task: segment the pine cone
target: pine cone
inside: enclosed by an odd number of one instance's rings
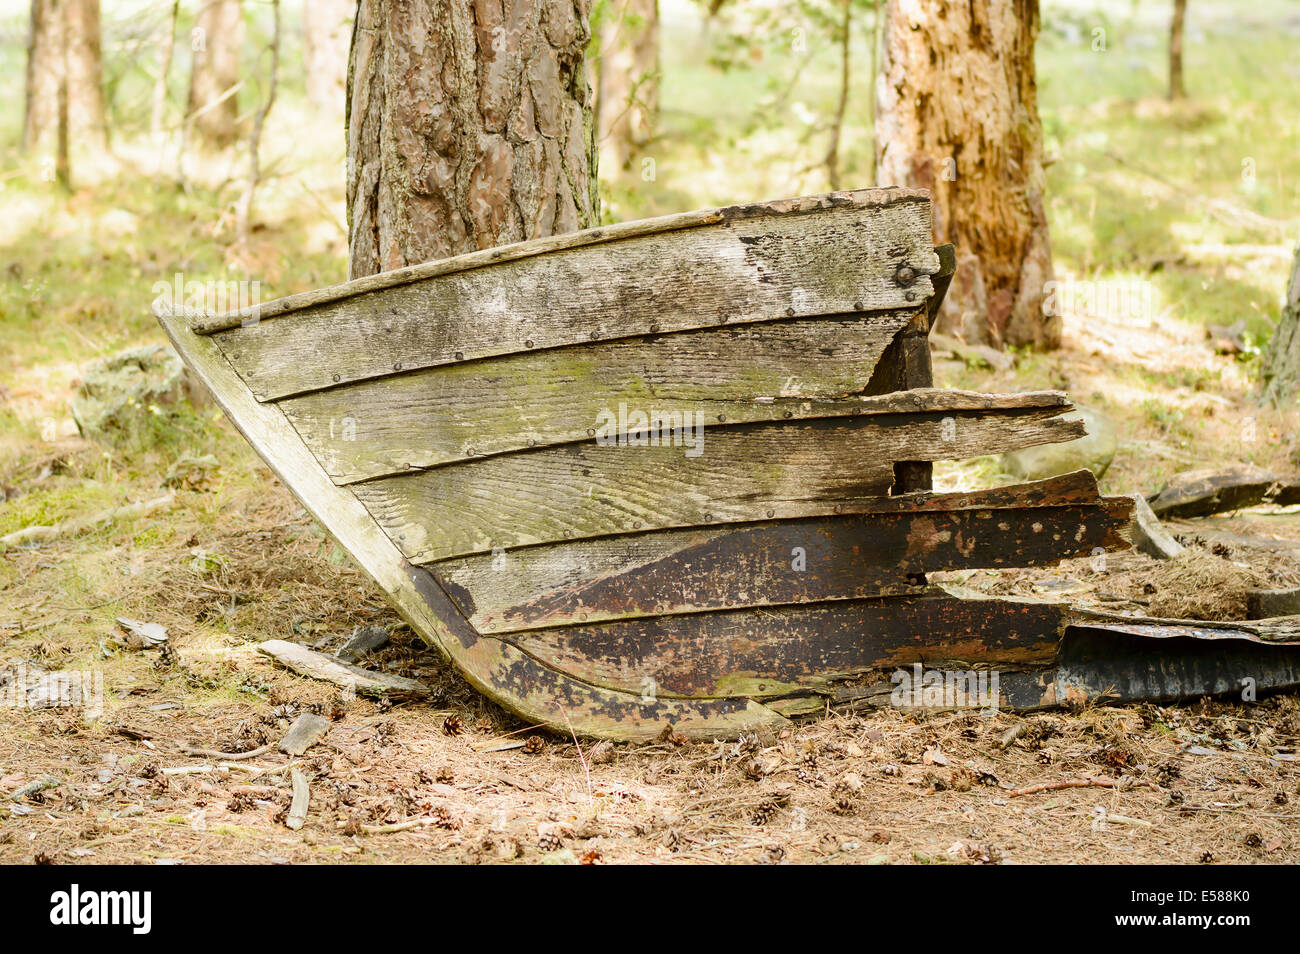
[[[537,735],[529,736],[523,747],[524,754],[534,755],[539,754],[544,751],[546,744],[543,738]]]
[[[449,736],[458,736],[464,731],[464,724],[462,718],[457,714],[453,713],[444,720],[443,727],[444,733]]]
[[[550,852],[555,851],[563,847],[563,841],[558,834],[551,832],[545,832],[540,835],[538,841],[538,848],[545,852]]]

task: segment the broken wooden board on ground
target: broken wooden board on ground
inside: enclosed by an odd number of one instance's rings
[[[1300,615],[1300,587],[1278,589],[1259,589],[1247,591],[1246,598],[1249,618],[1259,620],[1277,617]]]
[[[1160,491],[1147,499],[1152,510],[1160,518],[1183,518],[1200,517],[1240,509],[1262,503],[1277,479],[1276,475],[1256,468],[1239,468],[1228,470],[1195,470],[1174,475]]]
[[[360,692],[425,695],[429,693],[428,687],[414,679],[367,670],[285,640],[272,639],[258,643],[257,650],[302,675],[331,683]]]
[[[1130,496],[1134,500],[1133,521],[1133,545],[1139,551],[1157,559],[1171,559],[1183,552],[1184,548],[1160,522],[1141,493],[1135,493]]]
[[[321,716],[310,712],[299,715],[278,745],[280,751],[293,756],[298,756],[303,754],[329,731],[331,721]]]

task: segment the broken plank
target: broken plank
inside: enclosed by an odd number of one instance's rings
[[[215,334],[222,351],[260,401],[415,369],[605,339],[778,319],[921,307],[933,291],[929,276],[939,270],[930,235],[930,208],[923,196],[898,196],[896,201],[860,205],[849,202],[814,213],[748,218],[535,256],[430,278],[306,307],[274,321],[260,321]],[[913,277],[906,284],[895,279],[901,267],[910,267]]]
[[[1205,516],[1243,508],[1261,503],[1276,480],[1273,474],[1251,467],[1226,470],[1203,469],[1175,474],[1160,491],[1147,499],[1156,516],[1184,518]]]
[[[615,690],[667,697],[766,697],[827,688],[832,680],[875,669],[896,669],[918,664],[955,667],[1047,665],[1055,657],[1067,608],[1054,603],[1008,599],[965,600],[937,594],[821,604],[712,612],[520,632],[504,638],[546,666],[580,680]]]
[[[304,713],[299,715],[278,745],[280,751],[293,756],[298,756],[303,754],[329,731],[330,721],[322,716],[310,713]]]
[[[273,639],[258,643],[257,650],[298,673],[311,678],[329,682],[361,692],[412,694],[423,695],[429,692],[428,687],[414,679],[364,669],[288,641]]]
[[[745,606],[800,603],[914,592],[918,574],[942,570],[1055,565],[1063,559],[1127,547],[1132,504],[1129,498],[1107,498],[1094,505],[1023,507],[990,504],[1005,492],[936,495],[910,509],[728,527],[705,527],[575,541],[447,561],[431,567],[458,606],[481,633],[497,633],[574,623]]]
[[[1265,619],[1279,617],[1300,615],[1300,588],[1287,588],[1283,589],[1259,589],[1247,591],[1246,597],[1248,614],[1251,619]]]
[[[504,548],[679,526],[795,518],[868,509],[874,497],[889,493],[896,460],[956,459],[1078,437],[1079,422],[1060,419],[1061,407],[1009,409],[784,421],[775,424],[717,425],[704,429],[693,446],[632,447],[587,443],[501,456],[352,485],[352,491],[410,560],[419,563]]]
[[[623,339],[445,366],[306,394],[281,401],[280,406],[333,479],[343,483],[526,448],[586,440],[604,415],[625,408],[657,420],[697,413],[706,421],[757,421],[818,415],[814,406],[777,398],[835,398],[863,391],[881,354],[912,313],[888,311],[865,315],[776,322],[644,338]]]

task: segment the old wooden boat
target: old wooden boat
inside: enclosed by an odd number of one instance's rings
[[[989,395],[931,388],[926,329],[952,268],[950,250],[933,248],[928,194],[888,188],[694,212],[525,242],[395,271],[261,305],[256,315],[160,316],[171,341],[259,454],[424,638],[444,653],[478,689],[527,720],[583,735],[649,739],[669,729],[692,737],[727,737],[818,709],[865,673],[919,663],[1002,667],[1033,674],[1052,664],[1068,621],[1063,607],[1030,601],[962,598],[926,586],[925,573],[940,569],[1039,565],[1126,545],[1132,500],[1101,497],[1087,472],[1023,486],[967,493],[930,493],[929,462],[998,452],[1082,435],[1064,395],[1054,392]]]

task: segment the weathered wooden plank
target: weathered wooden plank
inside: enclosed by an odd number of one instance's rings
[[[1079,437],[1079,422],[1059,419],[1062,407],[1014,407],[1009,409],[891,414],[712,427],[695,447],[634,447],[585,443],[488,458],[350,486],[407,557],[418,563],[504,548],[669,527],[804,517],[861,510],[891,487],[895,460],[961,458]]]
[[[283,400],[280,405],[334,480],[343,483],[507,451],[587,439],[602,412],[624,406],[648,412],[698,413],[714,423],[720,413],[729,421],[775,420],[787,414],[802,417],[820,413],[810,405],[758,400],[766,397],[831,398],[862,392],[881,353],[914,312],[890,311],[857,316],[788,321],[605,342],[426,369],[401,376],[366,381]]]
[[[631,620],[521,632],[505,638],[543,664],[578,679],[615,690],[657,697],[748,697],[758,699],[809,689],[825,689],[831,680],[874,669],[904,668],[919,662],[931,667],[1047,665],[1054,657],[1065,622],[1066,607],[1052,603],[1006,599],[964,600],[938,594],[812,605],[739,610]]]
[[[934,495],[905,509],[753,525],[696,528],[575,541],[447,561],[430,567],[477,630],[494,634],[558,625],[736,607],[802,603],[913,592],[917,574],[950,569],[1051,566],[1063,559],[1126,547],[1133,502],[1129,497],[1097,499],[1092,504],[1006,504],[1008,487],[999,491]],[[1039,502],[1052,491],[1034,486],[1023,498]],[[1057,479],[1041,483],[1072,490],[1072,481]],[[909,497],[888,497],[882,501],[907,501]]]
[[[374,580],[391,604],[421,637],[449,658],[476,689],[526,720],[566,733],[629,740],[651,740],[669,727],[692,738],[730,738],[743,731],[789,724],[780,714],[748,699],[643,701],[638,694],[613,692],[583,683],[546,668],[516,648],[491,637],[480,638],[425,569],[411,566],[347,488],[334,486],[278,407],[257,404],[210,339],[192,334],[180,316],[164,315],[160,320],[173,345],[213,395],[225,413],[286,486],[330,534]]]
[[[1255,505],[1261,503],[1277,479],[1276,475],[1251,466],[1245,466],[1224,470],[1204,469],[1175,474],[1160,491],[1148,499],[1152,512],[1163,518],[1184,518],[1205,516]]]
[[[497,355],[571,345],[587,341],[779,319],[921,307],[932,291],[930,277],[939,267],[930,239],[930,206],[923,196],[900,194],[892,200],[863,205],[850,202],[809,213],[755,217],[513,260],[489,267],[461,271],[307,306],[284,317],[230,329],[215,335],[227,357],[261,401],[395,373]]]
[[[930,202],[927,191],[894,187],[874,189],[846,190],[823,194],[695,210],[532,239],[362,277],[335,286],[303,292],[258,305],[255,321],[279,317],[312,305],[320,305],[421,280],[479,268],[490,265],[643,236],[757,218],[803,214],[829,208],[851,206],[861,208],[910,201]],[[189,316],[191,331],[204,336],[248,324],[250,316],[237,311]]]

